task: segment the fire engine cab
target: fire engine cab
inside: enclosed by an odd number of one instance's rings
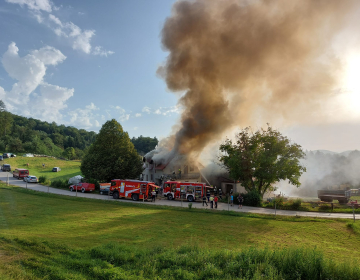
[[[207,196],[205,195],[213,188],[209,186],[208,185],[207,187],[205,183],[193,182],[186,182],[172,181],[168,181],[164,183],[163,192],[164,196],[168,198],[169,200],[178,199],[185,199],[191,202],[196,201],[194,200],[200,201],[203,195]]]
[[[135,180],[129,180],[115,179],[111,181],[110,192],[114,199],[123,198],[130,198],[135,201],[151,198],[151,193],[157,186],[152,182],[143,181]]]

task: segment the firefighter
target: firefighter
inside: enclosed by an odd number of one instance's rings
[[[207,207],[208,205],[206,200],[206,196],[204,194],[202,197],[202,203],[203,207],[205,203]]]
[[[151,202],[155,202],[156,197],[156,193],[155,188],[154,188],[151,193]]]
[[[178,173],[179,171],[179,179],[181,179],[181,170],[180,167]]]
[[[210,190],[207,190],[206,197],[207,197],[207,201],[210,202]]]

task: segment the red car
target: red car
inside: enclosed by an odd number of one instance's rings
[[[84,193],[85,192],[91,192],[95,190],[95,184],[87,183],[77,183],[79,184],[71,185],[69,188],[70,191],[80,191]]]

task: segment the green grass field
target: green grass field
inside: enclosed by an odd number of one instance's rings
[[[7,163],[11,165],[12,170],[15,170],[17,168],[21,168],[28,169],[30,174],[38,177],[42,176],[46,176],[50,180],[61,179],[65,179],[70,178],[77,175],[81,175],[80,169],[81,161],[69,161],[56,159],[52,158],[42,157],[31,157],[33,158],[17,156],[19,157],[6,159],[0,163],[2,164]],[[58,172],[52,172],[52,167],[60,167],[62,171]],[[43,162],[45,164],[45,168],[42,167]],[[26,164],[29,163],[29,166]]]
[[[335,279],[359,279],[360,271],[356,270],[360,261],[360,224],[342,220],[315,219],[295,217],[277,217],[229,212],[214,212],[206,210],[172,208],[150,205],[102,201],[40,193],[0,184],[0,279],[136,279],[140,277],[155,279],[155,275],[161,275],[160,279],[224,279],[223,275],[229,275],[228,279],[263,279],[260,275],[267,275],[267,279],[280,279],[286,269],[279,267],[279,261],[289,258],[288,267],[301,265],[329,270],[337,268],[336,262],[356,263],[346,269],[349,274],[337,271],[342,277]],[[259,258],[251,268],[252,274],[248,277],[239,272],[239,267],[229,271],[228,265],[244,265],[240,258]],[[163,258],[167,258],[177,272],[164,269],[170,265]],[[321,265],[317,263],[323,256],[325,263]],[[304,276],[284,279],[308,279]],[[308,259],[312,264],[301,264]],[[267,248],[268,251],[258,251]],[[152,262],[157,263],[154,268]]]

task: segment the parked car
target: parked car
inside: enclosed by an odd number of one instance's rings
[[[108,183],[101,183],[100,186],[100,193],[101,195],[104,194],[108,195],[109,193],[110,185],[112,184]]]
[[[10,154],[10,157],[16,157],[16,155],[14,154]]]
[[[8,171],[9,173],[11,170],[11,165],[9,164],[5,164],[3,165],[2,166],[2,171],[4,172]]]
[[[0,161],[3,161],[3,156],[0,155]]]
[[[23,180],[26,182],[31,183],[38,183],[38,178],[36,176],[32,176],[30,175],[26,177],[25,176]]]
[[[3,155],[3,159],[10,158],[11,154],[12,153],[4,153]]]
[[[26,169],[15,169],[13,172],[13,177],[19,179],[24,178],[28,176],[29,176],[29,171]]]
[[[84,193],[85,192],[91,192],[95,190],[95,184],[87,183],[78,183],[80,184],[75,184],[70,186],[69,189],[71,191],[80,191]]]
[[[62,170],[58,167],[54,167],[52,170],[52,172],[59,172]]]

